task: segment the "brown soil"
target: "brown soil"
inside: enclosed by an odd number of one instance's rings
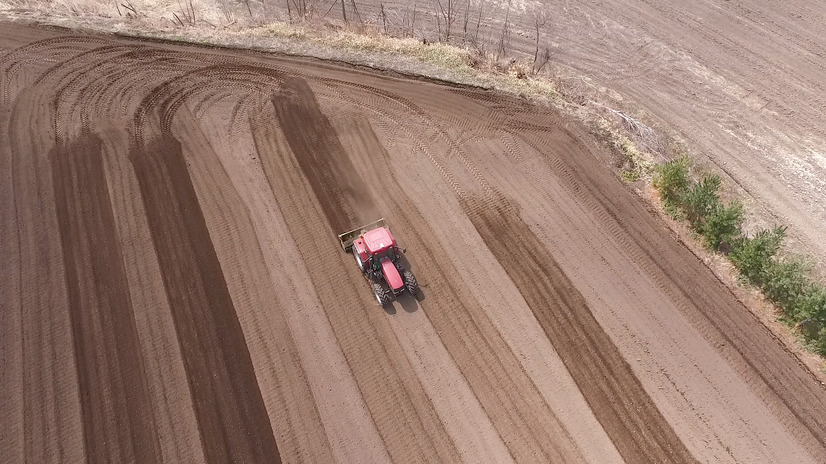
[[[319,62],[62,33],[7,24],[0,31],[0,46],[10,50],[0,61],[0,251],[9,264],[0,268],[2,373],[0,445],[11,462],[81,461],[338,462],[416,461],[467,462],[826,462],[826,390],[749,312],[605,167],[602,149],[555,113],[501,96],[362,72]],[[418,300],[405,295],[383,311],[334,235],[384,215],[402,245],[423,289]]]

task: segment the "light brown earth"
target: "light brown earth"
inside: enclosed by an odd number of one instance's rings
[[[371,73],[321,62],[68,33],[3,24],[0,28],[0,180],[0,289],[1,299],[0,445],[6,462],[227,462],[419,462],[826,462],[826,390],[606,167],[608,155],[584,131],[552,111],[481,91]],[[419,300],[404,296],[383,311],[334,235],[380,216],[387,218],[423,288]]]

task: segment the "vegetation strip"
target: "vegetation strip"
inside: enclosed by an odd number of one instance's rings
[[[797,255],[788,255],[780,252],[786,235],[786,226],[779,226],[769,229],[762,229],[750,236],[743,231],[744,208],[740,200],[733,200],[726,204],[722,202],[718,193],[721,183],[719,175],[706,173],[697,180],[692,178],[693,164],[686,156],[656,166],[653,184],[658,191],[668,214],[677,219],[685,220],[693,231],[701,238],[706,248],[725,254],[738,269],[742,280],[759,288],[766,298],[783,310],[784,314],[781,320],[795,327],[812,349],[822,356],[826,356],[826,285],[816,281],[811,277],[812,264],[810,259]]]

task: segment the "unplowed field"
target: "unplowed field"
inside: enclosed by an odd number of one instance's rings
[[[0,305],[0,446],[4,462],[302,462],[774,462],[826,462],[826,390],[716,278],[608,171],[604,149],[554,112],[502,96],[311,61],[63,33],[3,24],[0,28]],[[423,288],[417,300],[405,294],[385,310],[378,306],[351,257],[341,251],[335,235],[382,216],[388,220]]]

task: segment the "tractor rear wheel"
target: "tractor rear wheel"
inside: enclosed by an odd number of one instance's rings
[[[379,283],[373,282],[371,285],[373,291],[376,299],[380,306],[385,306],[391,302],[393,298],[392,292]]]
[[[416,278],[410,270],[405,270],[403,274],[406,289],[411,295],[415,296],[418,290],[418,284]]]

